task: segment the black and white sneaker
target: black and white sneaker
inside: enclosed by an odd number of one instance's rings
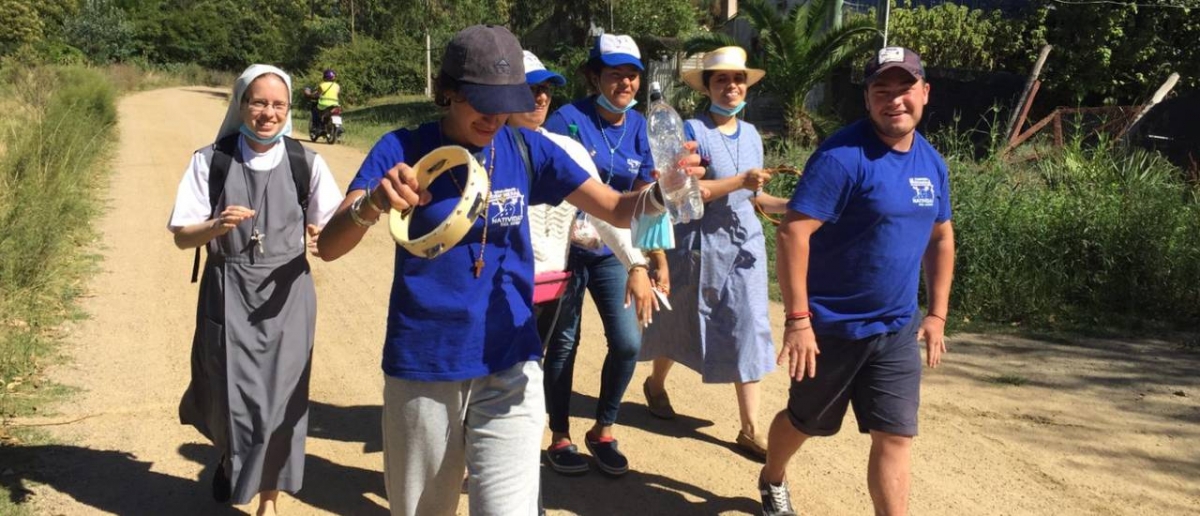
[[[766,481],[760,473],[758,485],[761,497],[763,516],[798,516],[793,508],[790,499],[790,495],[786,480],[779,485],[774,485]]]

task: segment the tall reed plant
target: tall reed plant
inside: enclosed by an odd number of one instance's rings
[[[1200,321],[1200,211],[1194,188],[1183,183],[1179,170],[1156,153],[1119,147],[1105,141],[1085,146],[1076,141],[1061,150],[1042,150],[1038,159],[1015,163],[992,159],[980,162],[949,155],[958,252],[952,307],[957,314],[990,321],[1042,321],[1067,320],[1125,326],[1150,321],[1190,325]]]
[[[85,250],[94,235],[90,222],[97,212],[104,161],[116,121],[115,92],[111,84],[96,70],[79,67],[23,67],[2,70],[3,88],[19,98],[23,108],[16,111],[21,121],[4,127],[6,144],[0,154],[0,417],[21,412],[13,400],[51,354],[55,328],[74,313],[71,302],[79,294],[81,281],[91,263]]]

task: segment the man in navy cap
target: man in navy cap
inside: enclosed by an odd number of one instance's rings
[[[919,56],[907,48],[889,47],[881,49],[864,67],[866,117],[834,134],[812,155],[788,205],[788,215],[778,234],[778,276],[786,312],[783,347],[777,361],[787,360],[791,385],[787,408],[776,416],[770,428],[768,458],[758,482],[765,515],[795,515],[785,479],[787,463],[810,436],[831,436],[838,432],[848,406],[853,406],[860,433],[869,433],[872,441],[868,466],[868,485],[876,515],[901,515],[907,513],[912,439],[916,434],[922,364],[918,340],[926,341],[926,365],[936,368],[945,350],[944,333],[955,256],[947,167],[939,154],[916,129],[931,91]],[[921,314],[917,297],[922,265],[926,271],[927,311]]]

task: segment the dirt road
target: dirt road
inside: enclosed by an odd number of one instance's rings
[[[91,279],[84,307],[91,317],[71,328],[67,351],[72,363],[52,370],[52,379],[80,389],[69,401],[52,410],[51,420],[87,419],[50,429],[61,444],[34,447],[35,463],[0,475],[0,480],[41,514],[238,514],[254,508],[216,506],[207,495],[214,451],[195,431],[177,422],[176,405],[186,384],[196,289],[187,282],[193,254],[175,249],[164,226],[189,152],[211,141],[224,111],[224,91],[181,87],[131,95],[121,100],[119,146],[102,231],[102,270]],[[914,451],[912,513],[926,515],[1025,514],[1196,514],[1200,501],[1200,357],[1171,343],[1096,340],[1056,342],[957,334],[944,367],[925,374],[920,434]],[[381,393],[380,350],[393,247],[385,231],[374,230],[357,250],[336,263],[313,263],[320,307],[312,386],[312,410],[305,489],[295,498],[285,497],[280,508],[286,514],[385,514],[378,416]],[[678,368],[669,385],[680,418],[668,423],[647,415],[640,386],[649,369],[642,366],[627,393],[618,435],[634,471],[618,481],[593,473],[566,479],[544,469],[545,502],[551,514],[739,514],[759,511],[755,481],[759,465],[736,453],[730,444],[738,429],[733,387],[700,384],[695,374]],[[841,435],[809,444],[789,469],[794,499],[805,515],[860,515],[872,512],[864,481],[868,441],[848,418]],[[574,429],[590,424],[604,346],[595,312],[589,308],[577,377]],[[363,155],[343,146],[317,145],[344,187]],[[787,380],[779,372],[765,379],[763,425],[785,400]]]

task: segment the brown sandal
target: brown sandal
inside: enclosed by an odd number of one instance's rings
[[[665,391],[656,395],[652,393],[649,386],[650,382],[648,377],[643,384],[643,391],[646,399],[648,411],[657,418],[669,420],[675,418],[676,414],[672,406],[668,395]]]

